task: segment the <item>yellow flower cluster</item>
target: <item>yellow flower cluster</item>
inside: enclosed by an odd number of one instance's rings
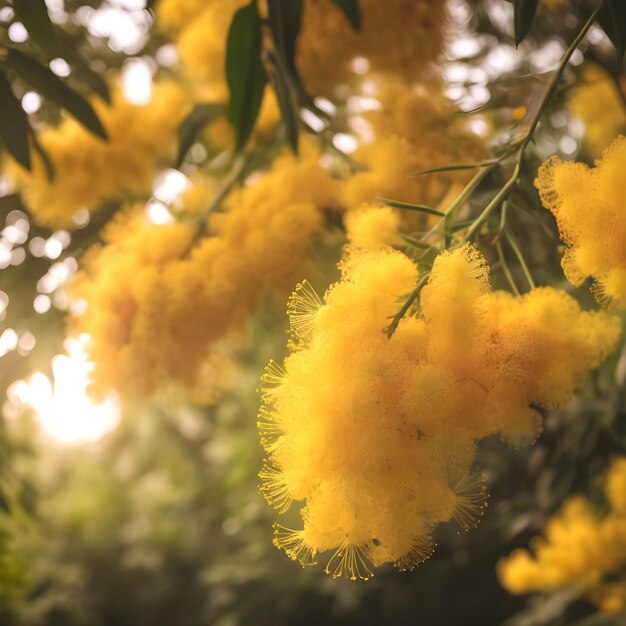
[[[608,73],[595,64],[588,64],[583,70],[581,83],[573,90],[569,105],[572,113],[584,123],[585,127],[584,141],[590,153],[595,156],[607,148],[617,135],[626,131],[626,104],[623,98],[618,92],[618,88]]]
[[[472,130],[466,117],[454,117],[451,103],[442,95],[438,86],[434,84],[414,86],[390,78],[377,80],[379,107],[363,115],[373,134],[370,142],[364,142],[352,156],[364,169],[356,172],[346,180],[342,198],[344,206],[349,210],[374,201],[380,197],[433,206],[444,204],[458,193],[470,176],[464,171],[443,172],[416,177],[411,175],[422,170],[481,160],[485,156],[484,140]]]
[[[54,167],[54,178],[50,181],[41,158],[34,158],[32,172],[27,171],[14,162],[7,163],[6,172],[20,191],[29,209],[40,224],[56,228],[71,228],[76,211],[85,208],[95,212],[105,201],[118,201],[129,195],[144,195],[150,192],[153,178],[159,166],[173,156],[177,140],[176,129],[186,112],[184,95],[178,86],[169,81],[154,85],[151,103],[141,106],[127,102],[120,90],[115,90],[111,107],[95,99],[93,104],[110,138],[106,142],[93,135],[74,119],[67,119],[58,126],[45,129],[38,134],[39,141],[49,156]]]
[[[361,27],[358,32],[352,27],[342,10],[331,0],[306,0],[297,50],[297,64],[305,84],[313,95],[330,94],[338,84],[354,81],[362,71],[355,73],[355,60],[375,72],[388,72],[413,81],[423,74],[429,62],[436,60],[442,49],[445,18],[445,0],[387,0],[383,4],[378,0],[361,0],[359,4],[362,17]],[[183,0],[160,0],[156,7],[157,22],[163,31],[171,37],[176,44],[183,69],[193,80],[201,82],[206,96],[215,99],[225,98],[227,94],[224,69],[226,44],[229,27],[235,12],[250,0]]]
[[[355,31],[344,14],[332,0],[306,0],[304,8],[303,25],[297,51],[297,64],[305,84],[314,95],[329,94],[339,84],[353,81],[359,74],[354,72],[356,62],[375,72],[385,72],[398,75],[405,79],[415,80],[423,73],[429,62],[436,60],[442,49],[445,18],[445,0],[360,0],[359,4],[362,20],[360,31]]]
[[[178,0],[160,0],[156,6],[156,16],[159,27],[175,41],[183,74],[188,80],[190,88],[200,100],[214,102],[225,102],[229,99],[225,71],[227,37],[230,25],[237,10],[247,4],[249,0],[186,0],[182,3]],[[280,112],[273,89],[267,86],[254,132],[257,138],[264,137],[272,132],[280,120]],[[220,117],[208,126],[206,136],[209,142],[220,148],[228,147],[232,142],[234,132],[225,117]]]
[[[510,593],[519,594],[554,590],[578,583],[588,585],[588,596],[602,611],[614,613],[626,610],[626,582],[604,582],[603,577],[620,572],[626,564],[626,457],[613,460],[605,480],[605,493],[610,509],[606,514],[595,508],[583,495],[576,495],[569,498],[558,512],[546,524],[543,537],[536,537],[531,540],[531,551],[519,549],[498,563],[497,571],[502,584]]]
[[[249,0],[183,0],[160,0],[156,6],[157,24],[174,39],[183,69],[195,83],[200,83],[205,97],[212,101],[227,100],[227,89],[225,75],[226,43],[230,24],[237,10],[247,4]]]
[[[568,245],[561,263],[567,278],[573,285],[581,285],[589,276],[595,280],[594,290],[599,301],[604,304],[626,308],[626,215],[624,211],[624,173],[626,166],[626,137],[620,136],[595,164],[595,168],[590,168],[582,163],[562,161],[556,157],[552,157],[541,166],[535,183],[544,206],[553,213],[556,218],[561,238]]]
[[[355,248],[369,249],[400,245],[402,241],[398,234],[401,228],[401,221],[396,211],[389,207],[363,204],[358,210],[346,213],[345,222],[348,238]]]
[[[389,340],[383,330],[399,307],[398,298],[414,289],[418,279],[416,266],[404,254],[387,247],[350,249],[341,265],[342,278],[320,299],[306,282],[290,298],[291,352],[282,366],[272,361],[264,374],[258,426],[269,461],[260,473],[262,494],[282,513],[295,501],[306,501],[301,513],[304,525],[300,531],[275,525],[275,545],[303,564],[314,564],[318,552],[335,550],[324,570],[336,577],[369,578],[372,566],[393,562],[400,570],[413,568],[432,554],[430,535],[435,525],[455,517],[465,529],[478,523],[487,496],[479,478],[470,475],[477,440],[495,433],[513,441],[532,440],[540,429],[540,416],[532,406],[554,407],[568,400],[587,371],[601,362],[612,349],[619,335],[619,323],[605,313],[582,312],[572,297],[549,288],[539,288],[522,297],[490,291],[487,263],[474,247],[468,245],[439,254],[421,294],[421,315],[405,317]]]
[[[128,215],[108,230],[106,245],[91,252],[85,262],[85,269],[78,277],[74,293],[87,301],[87,308],[77,321],[77,330],[91,336],[90,357],[95,363],[94,378],[95,390],[103,392],[113,387],[122,393],[148,395],[174,382],[193,388],[205,384],[217,365],[223,364],[223,343],[241,328],[265,296],[277,293],[283,296],[298,275],[307,270],[307,251],[311,238],[322,228],[322,209],[335,203],[335,183],[318,164],[318,154],[313,147],[307,147],[299,160],[290,155],[278,157],[274,169],[261,176],[255,183],[234,193],[229,200],[229,211],[212,214],[209,220],[209,236],[202,239],[190,250],[195,230],[188,224],[155,225],[147,222],[141,213]],[[210,191],[212,184],[190,192],[190,212],[197,215],[203,189]]]

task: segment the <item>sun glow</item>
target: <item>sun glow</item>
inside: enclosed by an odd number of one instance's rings
[[[52,438],[66,444],[77,444],[95,441],[117,426],[120,416],[119,406],[114,396],[108,396],[103,403],[95,403],[88,397],[89,373],[94,366],[87,360],[84,350],[85,339],[67,339],[65,346],[68,354],[55,356],[52,361],[53,382],[41,372],[34,373],[27,381],[18,381],[13,391],[20,403],[32,407],[43,430]]]

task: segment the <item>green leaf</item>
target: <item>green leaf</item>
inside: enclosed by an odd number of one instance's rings
[[[576,621],[572,626],[625,626],[626,622],[624,615],[617,614],[595,613],[584,618],[580,621]]]
[[[535,596],[530,599],[528,608],[509,619],[504,622],[503,626],[542,626],[549,623],[556,618],[563,616],[568,606],[589,591],[589,582],[583,581],[547,594]]]
[[[514,0],[514,20],[515,42],[516,48],[523,41],[529,31],[535,17],[539,2],[539,0]]]
[[[182,163],[189,150],[193,144],[198,134],[204,127],[223,113],[225,106],[220,103],[204,103],[196,105],[180,124],[178,128],[178,142],[179,148],[176,163],[176,168]]]
[[[226,76],[230,94],[227,114],[230,122],[234,128],[236,137],[236,150],[240,151],[246,144],[254,128],[261,105],[268,77],[262,62],[262,22],[257,8],[256,0],[252,0],[249,4],[238,10],[233,19],[228,34],[226,57]]]
[[[59,56],[65,59],[75,72],[77,78],[83,82],[97,95],[104,101],[110,105],[111,102],[108,82],[103,78],[101,74],[93,70],[87,60],[80,53],[71,42],[64,39],[64,33],[57,34]]]
[[[295,75],[297,74],[295,63],[296,49],[296,45],[301,26],[303,7],[303,0],[268,0],[268,15],[270,28],[276,48],[287,69]]]
[[[271,61],[271,82],[276,94],[277,100],[281,114],[281,118],[284,124],[288,141],[293,152],[298,154],[300,124],[299,115],[298,97],[290,75],[281,59],[273,53],[270,57]]]
[[[448,172],[484,168],[501,162],[497,160],[488,160],[473,164],[458,164],[422,170],[410,174],[411,177],[416,177],[428,174]]]
[[[440,217],[444,217],[444,213],[440,211],[427,206],[381,198],[378,198],[381,202],[388,206],[395,208],[410,210],[419,212]]]
[[[408,244],[412,246],[423,250],[427,250],[431,248],[431,245],[423,242],[415,238],[410,236],[403,233],[399,233],[401,238]]]
[[[31,163],[28,138],[32,131],[26,114],[17,98],[12,91],[11,85],[5,73],[0,70],[0,109],[2,113],[0,117],[0,137],[9,153],[24,167],[30,171]]]
[[[24,24],[31,38],[52,58],[57,55],[58,49],[57,42],[44,0],[14,0],[13,4],[16,18]]]
[[[11,69],[23,80],[28,83],[43,96],[48,98],[67,110],[86,128],[103,139],[108,139],[107,133],[89,102],[81,95],[67,85],[49,69],[22,52],[12,48],[8,48],[4,61],[5,66]]]
[[[606,0],[605,8],[599,20],[602,27],[615,46],[618,54],[619,61],[622,62],[626,53],[626,3],[622,0]]]
[[[32,132],[32,140],[34,148],[39,155],[42,160],[44,167],[46,171],[47,178],[51,181],[54,177],[55,171],[54,166],[49,156],[40,143],[36,133]]]
[[[335,5],[346,15],[355,31],[360,31],[361,29],[362,18],[358,0],[332,0]]]

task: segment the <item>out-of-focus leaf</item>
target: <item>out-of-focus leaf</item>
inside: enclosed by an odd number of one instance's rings
[[[220,103],[205,103],[196,105],[181,123],[178,128],[178,138],[179,146],[176,167],[180,165],[194,142],[199,132],[209,123],[223,113],[224,109],[224,105]]]
[[[291,75],[287,70],[285,66],[276,55],[272,55],[271,77],[271,81],[275,91],[286,133],[289,144],[294,153],[298,154],[299,134],[300,126],[298,100],[296,91],[292,83]]]
[[[606,0],[605,10],[599,19],[599,21],[603,29],[614,44],[617,50],[619,60],[622,61],[626,53],[626,2],[623,0]]]
[[[600,613],[596,613],[576,622],[572,626],[626,626],[626,619],[625,615]]]
[[[335,5],[341,9],[348,19],[355,30],[359,32],[361,28],[362,18],[358,0],[332,0]]]
[[[577,583],[549,594],[530,599],[530,607],[505,622],[503,626],[542,626],[563,615],[568,606],[583,596],[589,589],[588,583],[585,582],[581,583]]]
[[[11,193],[0,197],[0,220],[4,219],[8,213],[14,210],[23,210],[23,208],[19,194]]]
[[[23,23],[32,39],[52,58],[58,53],[58,45],[48,13],[46,5],[44,0],[14,0],[13,4],[16,18]]]
[[[33,147],[36,151],[42,160],[43,164],[45,168],[48,180],[53,180],[55,172],[54,166],[49,156],[39,141],[37,134],[33,131],[32,136]]]
[[[296,74],[295,59],[297,38],[300,32],[303,8],[303,0],[268,0],[268,14],[270,27],[277,51],[289,71]]]
[[[466,170],[479,169],[493,165],[498,163],[498,160],[493,159],[479,162],[474,164],[458,164],[421,170],[410,174],[411,177],[416,177],[428,174],[446,172]]]
[[[31,163],[28,138],[32,131],[26,114],[17,98],[12,91],[11,85],[5,73],[0,70],[0,109],[2,113],[0,117],[0,137],[9,153],[23,166],[30,171]]]
[[[107,103],[111,103],[109,88],[107,81],[97,72],[93,70],[88,62],[72,44],[63,38],[63,33],[59,33],[58,38],[58,46],[59,56],[65,59],[76,73],[76,78],[86,83],[91,90]]]
[[[391,207],[419,212],[440,217],[444,217],[444,213],[433,208],[427,206],[388,199],[384,198],[379,198],[380,201],[386,205]]]
[[[104,139],[108,138],[107,134],[91,105],[83,96],[67,85],[49,69],[19,50],[8,48],[3,61],[4,65],[12,70],[23,80],[31,85],[40,93],[64,108],[68,111],[86,128],[96,135]]]
[[[226,76],[230,94],[228,109],[228,117],[235,130],[237,151],[241,150],[246,144],[255,126],[268,78],[262,60],[262,23],[256,0],[252,0],[249,4],[238,10],[234,17],[228,33],[226,60]]]
[[[515,45],[518,46],[525,38],[532,24],[535,17],[539,2],[539,0],[514,0],[514,21]]]

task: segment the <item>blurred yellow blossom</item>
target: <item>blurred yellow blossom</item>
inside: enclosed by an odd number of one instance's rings
[[[227,90],[225,74],[226,44],[229,26],[237,10],[247,4],[247,0],[206,0],[202,3],[195,0],[186,0],[182,3],[177,0],[160,0],[156,6],[157,25],[174,39],[183,71],[199,94],[211,101],[225,101],[227,97]]]
[[[442,50],[445,20],[445,2],[441,0],[360,0],[359,5],[362,18],[359,32],[355,31],[340,8],[331,0],[306,0],[304,5],[303,28],[298,42],[297,63],[306,87],[315,95],[330,94],[337,85],[355,80],[364,69],[395,74],[403,79],[413,81],[425,74],[429,62],[435,61]]]
[[[626,102],[618,90],[619,88],[608,73],[596,64],[587,64],[583,69],[581,82],[572,91],[569,106],[574,115],[584,122],[585,128],[584,141],[591,155],[595,157],[605,150],[618,134],[626,132]]]
[[[595,507],[582,495],[575,495],[566,500],[562,507],[546,524],[543,537],[534,537],[530,543],[530,550],[518,549],[498,563],[497,571],[502,584],[510,593],[519,594],[549,591],[575,584],[586,585],[588,598],[604,612],[615,613],[623,611],[626,607],[626,582],[605,582],[605,576],[619,573],[626,563],[626,511],[622,508],[624,497],[623,487],[626,483],[626,458],[613,459],[605,480],[605,492],[610,505],[609,512],[604,512]]]
[[[551,11],[557,12],[562,10],[568,6],[571,0],[543,0],[543,2],[547,8]]]
[[[376,248],[401,244],[402,241],[398,234],[401,225],[399,216],[391,207],[364,204],[357,210],[347,213],[346,218],[346,226],[348,237],[356,248]]]
[[[544,206],[555,216],[561,237],[567,246],[562,261],[562,266],[568,280],[574,285],[579,286],[588,278],[593,277],[595,294],[601,303],[618,307],[622,309],[626,308],[626,213],[624,209],[624,173],[626,166],[626,137],[620,136],[604,153],[592,169],[582,163],[561,161],[558,157],[549,158],[540,168],[535,183]]]
[[[171,82],[161,82],[153,86],[152,100],[147,105],[136,105],[125,100],[121,90],[115,89],[111,108],[97,99],[93,103],[110,139],[106,142],[93,135],[74,119],[67,119],[57,127],[50,127],[38,133],[39,141],[50,157],[54,170],[54,178],[50,180],[40,157],[34,157],[32,173],[12,161],[7,164],[6,172],[16,185],[37,222],[55,228],[71,228],[76,211],[85,208],[95,212],[105,201],[120,201],[127,196],[144,195],[150,192],[154,176],[160,166],[174,156],[177,138],[176,129],[188,109],[181,88]]]
[[[209,217],[208,234],[193,246],[194,230],[188,223],[152,225],[137,211],[122,215],[106,235],[107,244],[91,251],[75,284],[75,294],[87,301],[87,309],[76,322],[77,330],[91,335],[90,356],[95,363],[94,377],[95,389],[105,391],[112,387],[123,393],[149,395],[173,382],[194,388],[210,378],[203,370],[224,360],[224,345],[240,332],[263,298],[274,294],[283,296],[298,275],[308,269],[308,248],[312,237],[322,229],[322,209],[335,204],[335,183],[319,164],[319,153],[314,145],[304,145],[300,160],[287,153],[277,158],[271,170],[258,176],[257,180],[232,193],[228,200],[228,211],[214,213]],[[200,179],[183,199],[196,219],[210,202],[214,183]]]
[[[454,117],[452,104],[444,97],[436,84],[411,85],[392,79],[381,79],[375,82],[377,106],[362,116],[371,129],[371,137],[366,138],[351,156],[364,167],[346,179],[343,191],[343,204],[348,210],[359,207],[363,203],[371,203],[382,197],[436,207],[458,192],[472,175],[466,171],[449,171],[420,176],[411,176],[422,170],[447,166],[451,164],[476,162],[485,157],[484,138],[472,130],[471,121],[463,117]],[[405,215],[403,219],[410,221],[416,217]]]

